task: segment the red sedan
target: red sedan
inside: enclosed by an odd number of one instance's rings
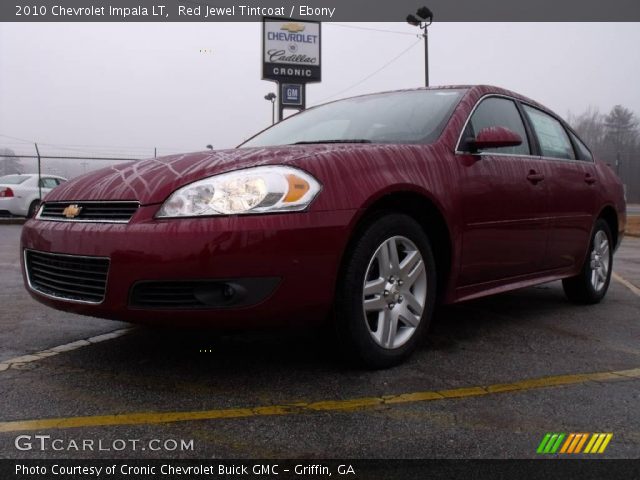
[[[460,86],[373,94],[339,101],[310,109],[269,128],[235,149],[187,154],[118,165],[81,176],[55,189],[47,196],[35,219],[26,222],[22,236],[23,270],[26,287],[34,298],[52,307],[81,314],[140,323],[210,326],[220,328],[309,325],[332,321],[344,348],[370,367],[388,367],[407,357],[425,334],[437,300],[448,304],[562,278],[568,299],[585,304],[600,302],[608,290],[612,269],[612,256],[623,235],[626,217],[622,184],[609,167],[597,160],[569,126],[544,106],[510,91],[488,86]]]

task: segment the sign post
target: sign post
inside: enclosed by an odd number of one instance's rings
[[[263,70],[262,79],[274,81],[278,84],[278,121],[282,121],[284,108],[304,110],[306,106],[306,83],[321,82],[321,23],[314,21],[302,21],[290,19],[263,17]]]

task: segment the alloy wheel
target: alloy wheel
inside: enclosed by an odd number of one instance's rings
[[[377,249],[370,260],[365,276],[363,288],[363,311],[367,328],[374,341],[380,346],[386,349],[395,349],[401,347],[412,337],[419,325],[422,318],[427,298],[427,278],[426,269],[422,255],[414,243],[404,236],[394,236],[384,241]]]
[[[610,251],[609,242],[606,233],[600,229],[594,237],[593,246],[590,256],[591,282],[594,291],[598,292],[603,289],[607,281],[610,264]]]

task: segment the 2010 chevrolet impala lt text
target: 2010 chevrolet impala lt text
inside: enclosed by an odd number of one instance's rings
[[[588,148],[564,121],[538,103],[503,89],[485,86],[459,86],[381,93],[338,101],[304,111],[262,132],[235,149],[172,156],[113,166],[78,177],[51,191],[35,216],[25,224],[21,238],[25,285],[36,299],[59,310],[138,323],[233,328],[333,324],[344,349],[371,367],[388,367],[409,356],[425,333],[437,302],[452,303],[562,278],[567,297],[577,303],[596,303],[606,295],[611,275],[613,254],[623,235],[626,218],[623,186],[608,166],[594,159]]]

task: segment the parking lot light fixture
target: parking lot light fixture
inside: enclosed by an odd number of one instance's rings
[[[425,86],[429,87],[429,76],[428,53],[428,26],[432,25],[433,17],[433,12],[425,6],[423,6],[417,10],[415,15],[413,14],[408,15],[406,19],[407,23],[413,26],[419,27],[423,31],[420,35],[424,38],[425,54]]]
[[[268,94],[264,96],[265,100],[271,101],[272,105],[272,125],[275,124],[275,102],[277,97],[275,93],[271,92],[268,93]]]

